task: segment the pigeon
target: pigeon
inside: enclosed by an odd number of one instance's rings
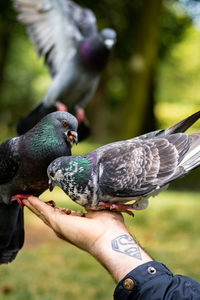
[[[165,130],[157,130],[138,137],[105,145],[93,151],[82,156],[61,157],[54,160],[49,166],[47,170],[50,190],[56,185],[62,189],[72,200],[83,206],[87,209],[96,210],[107,209],[124,212],[133,215],[131,209],[139,210],[144,209],[148,206],[148,198],[157,194],[162,190],[167,187],[168,183],[186,174],[191,170],[200,165],[200,133],[196,133],[189,135],[183,132],[188,128],[196,121],[200,118],[200,111],[194,114]],[[132,199],[135,203],[124,204]]]
[[[46,171],[51,161],[60,156],[67,155],[71,155],[71,148],[74,141],[77,142],[77,129],[78,123],[75,117],[67,112],[53,112],[42,119],[38,124],[25,134],[8,140],[4,142],[0,145],[0,264],[11,262],[16,256],[23,245],[24,239],[24,232],[23,211],[19,204],[23,203],[19,201],[24,198],[24,194],[32,194],[38,196],[48,188],[48,179]]]
[[[84,127],[79,136],[79,142],[89,134],[89,129],[84,117],[84,108],[92,97],[98,85],[101,73],[104,69],[107,63],[112,48],[116,40],[116,32],[110,28],[105,28],[99,32],[97,31],[96,18],[91,9],[83,8],[72,1],[68,0],[14,0],[14,6],[19,13],[18,17],[19,21],[27,26],[28,34],[35,45],[36,49],[40,56],[44,56],[46,65],[48,65],[53,80],[48,90],[41,103],[19,121],[17,125],[17,130],[18,134],[23,134],[37,123],[43,116],[60,108],[59,100],[66,105],[68,111],[76,116],[79,122],[79,130],[81,130],[81,122],[85,121]]]

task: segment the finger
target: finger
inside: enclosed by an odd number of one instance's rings
[[[62,231],[62,227],[70,226],[74,226],[74,222],[76,225],[77,221],[79,223],[79,218],[81,219],[82,217],[80,213],[74,212],[73,214],[73,212],[69,215],[68,215],[62,211],[65,209],[56,209],[46,204],[36,197],[32,196],[31,196],[26,199],[23,200],[24,205],[26,206],[50,227],[55,231],[57,232],[61,232]],[[78,218],[78,220],[76,219],[72,219],[75,218],[73,217]]]
[[[37,214],[37,212],[39,212],[43,214],[43,215],[47,217],[49,213],[52,213],[53,209],[53,208],[42,201],[38,198],[33,196],[31,196],[26,199],[23,200],[24,205],[31,209],[32,210]]]
[[[27,207],[35,214],[41,219],[48,225],[50,226],[50,217],[53,213],[54,215],[54,210],[51,206],[47,205],[36,197],[32,196],[31,196],[26,199],[23,200],[24,205]]]

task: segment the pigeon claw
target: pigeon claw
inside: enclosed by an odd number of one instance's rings
[[[24,205],[22,201],[23,199],[27,199],[29,197],[33,195],[31,194],[18,194],[13,196],[12,195],[11,201],[15,201],[16,200],[19,204],[22,209],[23,209]]]
[[[133,212],[128,209],[133,209],[132,206],[133,205],[125,204],[113,204],[105,202],[100,202],[99,205],[100,206],[111,211],[122,212],[126,213],[132,216],[134,216]]]

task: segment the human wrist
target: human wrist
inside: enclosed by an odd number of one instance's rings
[[[91,254],[103,265],[107,268],[115,280],[117,283],[128,273],[135,268],[149,261],[152,261],[152,259],[136,242],[126,229],[122,230],[122,229],[117,232],[107,232],[95,242],[93,249],[91,250]]]

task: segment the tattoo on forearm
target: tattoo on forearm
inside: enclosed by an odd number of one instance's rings
[[[114,251],[124,253],[124,254],[135,258],[139,260],[142,260],[141,252],[140,249],[132,237],[127,234],[123,234],[125,235],[121,235],[112,240],[111,243],[112,248]]]

